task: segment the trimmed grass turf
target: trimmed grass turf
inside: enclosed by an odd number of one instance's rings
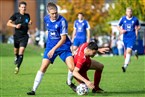
[[[100,85],[107,93],[101,94],[92,94],[90,89],[88,96],[87,94],[85,97],[90,97],[94,96],[101,97],[145,97],[145,56],[139,56],[139,60],[136,60],[134,56],[132,56],[130,65],[128,68],[126,73],[122,73],[121,67],[124,61],[123,56],[105,57],[100,57],[95,57],[94,59],[103,63],[105,67],[102,75],[102,79]],[[40,66],[42,59],[41,52],[42,54],[44,50],[34,46],[28,46],[25,53],[23,62],[19,74],[15,75],[14,72],[15,65],[14,64],[13,47],[12,45],[4,44],[0,44],[0,93],[1,97],[30,97],[26,95],[26,93],[31,90],[35,76]],[[51,64],[43,78],[42,82],[38,88],[36,92],[36,96],[34,97],[78,97],[78,95],[73,92],[65,83],[66,83],[67,73],[67,68],[63,62],[58,57],[54,63],[52,66]],[[88,74],[89,78],[93,81],[93,75],[94,71],[89,71]]]

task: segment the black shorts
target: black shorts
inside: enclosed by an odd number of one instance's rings
[[[19,38],[14,36],[14,46],[15,48],[24,47],[26,48],[28,42],[29,36],[27,35],[24,36],[20,38],[19,36]]]

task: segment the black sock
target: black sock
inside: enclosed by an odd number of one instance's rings
[[[15,56],[18,60],[19,55],[17,54],[15,54]]]
[[[23,60],[23,55],[19,55],[17,62],[17,67],[19,68]]]

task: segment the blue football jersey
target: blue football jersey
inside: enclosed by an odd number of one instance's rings
[[[88,21],[84,20],[80,22],[81,21],[77,20],[74,22],[74,27],[76,30],[75,38],[81,38],[85,39],[86,37],[86,30],[89,29],[90,29],[90,25],[89,25]]]
[[[60,15],[59,16],[57,20],[56,21],[52,21],[50,20],[50,16],[48,15],[44,17],[44,21],[46,25],[48,32],[48,37],[46,45],[46,48],[52,48],[60,41],[61,37],[61,35],[67,35],[68,33],[68,25],[66,19]],[[71,42],[69,38],[68,39],[68,35],[65,42],[61,47],[60,47],[56,50],[65,50],[70,48],[71,44]]]
[[[126,31],[123,35],[123,39],[126,39],[131,38],[129,39],[133,38],[131,39],[136,39],[135,26],[138,26],[139,24],[139,22],[137,18],[133,16],[131,19],[127,19],[126,16],[123,16],[120,20],[118,25],[121,26],[122,26],[123,29],[127,31],[127,33]]]

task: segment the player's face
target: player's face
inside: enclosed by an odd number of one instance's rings
[[[19,7],[20,14],[21,13],[25,13],[26,9],[26,5],[25,4],[21,4]]]
[[[98,52],[95,50],[89,50],[89,52],[88,56],[93,58],[96,54]]]
[[[126,12],[127,17],[131,18],[132,16],[132,10],[131,9],[127,9]]]
[[[57,10],[53,9],[50,9],[52,10],[48,10],[50,11],[48,12],[50,16],[51,21],[52,20],[56,20],[58,16],[58,14]]]
[[[79,20],[83,20],[83,15],[82,14],[78,14],[78,18]]]

